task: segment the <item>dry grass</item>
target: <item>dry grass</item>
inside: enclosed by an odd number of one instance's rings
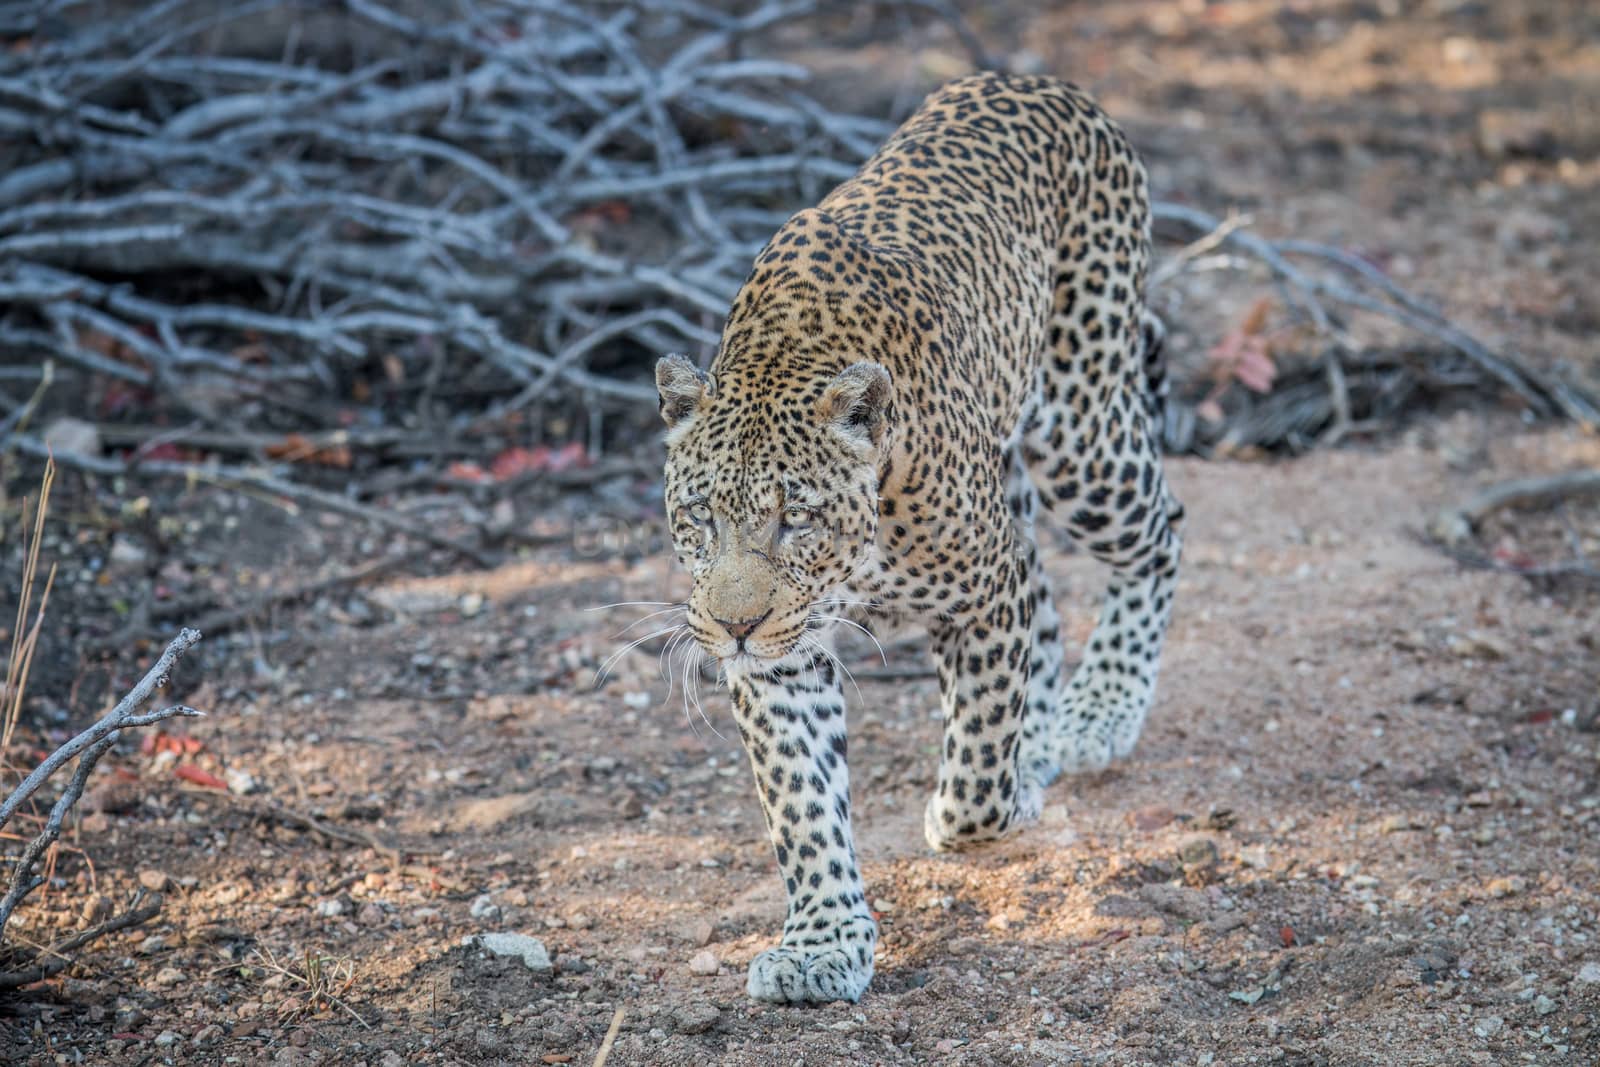
[[[31,537],[30,532],[30,501],[23,498],[19,526],[23,542],[23,570],[19,593],[16,623],[12,631],[4,687],[0,692],[0,767],[10,768],[10,746],[20,715],[32,662],[56,573],[56,564],[52,563],[44,582],[37,609],[29,622],[33,596],[37,583],[42,533],[55,476],[55,462],[47,460],[36,502],[31,510]]]
[[[346,999],[358,984],[358,974],[354,959],[348,956],[321,956],[307,950],[300,961],[280,960],[269,948],[257,948],[254,954],[259,969],[302,989],[301,995],[287,999],[279,1008],[280,1019],[285,1022],[292,1022],[328,1011],[336,1007],[348,1015],[364,1028],[370,1029],[370,1025],[349,1004]]]

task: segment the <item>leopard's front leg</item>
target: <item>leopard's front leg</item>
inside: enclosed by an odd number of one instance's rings
[[[730,670],[729,683],[737,723],[754,771],[759,797],[788,897],[788,912],[780,945],[759,954],[750,965],[746,991],[756,999],[775,1002],[857,1001],[872,978],[877,928],[866,901],[851,832],[843,693],[836,670],[830,659],[815,651],[796,654],[759,673]]]
[[[1023,774],[1019,759],[1025,722],[1032,655],[1032,605],[1028,567],[1031,557],[1013,557],[985,610],[971,618],[944,621],[932,628],[944,717],[943,744],[936,791],[927,804],[924,825],[926,840],[934,849],[949,850],[1001,837],[1016,827],[1038,819],[1042,803],[1042,784],[1037,774]]]

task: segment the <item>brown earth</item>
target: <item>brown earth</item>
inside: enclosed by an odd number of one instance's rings
[[[1173,479],[1193,519],[1159,704],[1136,754],[1107,773],[1056,784],[1043,823],[994,848],[954,857],[929,855],[918,828],[937,753],[936,686],[911,645],[891,645],[888,668],[857,644],[852,748],[861,857],[884,934],[874,986],[860,1004],[781,1010],[743,998],[743,965],[777,936],[783,901],[723,694],[700,684],[709,730],[658,673],[659,641],[623,656],[601,688],[590,679],[645,608],[585,609],[683,595],[684,581],[663,552],[651,480],[614,477],[587,493],[504,502],[414,496],[397,504],[442,525],[517,525],[549,542],[492,571],[461,571],[438,557],[208,640],[176,680],[182,698],[213,713],[187,731],[199,752],[122,756],[108,763],[47,891],[11,931],[38,941],[79,926],[85,900],[169,882],[160,920],[87,951],[69,976],[0,1003],[0,1059],[21,1063],[590,1063],[620,1010],[611,1064],[1600,1064],[1600,623],[1600,591],[1571,577],[1542,581],[1461,566],[1418,537],[1436,510],[1501,477],[1600,466],[1600,439],[1490,411],[1461,411],[1290,462],[1173,460]],[[1589,101],[1600,86],[1594,9],[1586,3],[1197,3],[1184,1],[976,11],[978,27],[1001,51],[1095,87],[1147,148],[1158,195],[1254,212],[1264,228],[1357,246],[1481,331],[1551,366],[1595,377],[1592,292],[1600,243],[1600,136]],[[199,487],[130,508],[120,487],[65,481],[47,556],[63,564],[26,737],[43,746],[139,675],[137,657],[97,658],[141,600],[209,595],[225,602],[380,556],[388,546],[366,529]],[[794,42],[795,58],[918,90],[962,68],[947,34],[843,26],[838,40]],[[1600,510],[1577,506],[1494,519],[1480,541],[1501,562],[1600,554]],[[1180,360],[1197,367],[1216,328],[1262,288],[1248,281],[1169,303]],[[1050,555],[1073,650],[1088,635],[1101,576],[1083,555]],[[494,930],[537,936],[555,961],[549,976],[463,943]],[[175,762],[225,777],[234,792],[211,793],[173,777]],[[302,986],[308,960],[322,960],[338,1001],[319,1001]]]

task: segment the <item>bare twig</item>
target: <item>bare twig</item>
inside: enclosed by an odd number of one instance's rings
[[[203,713],[180,704],[149,713],[138,712],[156,690],[166,685],[173,667],[179,658],[201,639],[200,632],[186,628],[170,643],[148,672],[110,712],[52,753],[0,803],[0,828],[4,827],[51,776],[75,758],[78,764],[65,789],[53,804],[40,832],[28,842],[15,864],[7,890],[0,900],[0,939],[11,916],[20,903],[45,881],[35,870],[48,849],[58,841],[66,815],[78,803],[99,760],[115,745],[122,730],[147,726],[178,716],[197,716]],[[51,967],[52,960],[40,966]],[[128,924],[143,919],[128,919]]]
[[[1542,507],[1563,500],[1600,495],[1600,470],[1579,470],[1551,476],[1520,478],[1500,483],[1480,491],[1464,501],[1441,510],[1429,524],[1429,534],[1444,546],[1456,547],[1466,542],[1483,519],[1500,510],[1518,507]]]
[[[608,1059],[620,1030],[625,1014],[625,1008],[619,1007],[615,1010],[610,1024],[594,1061],[592,1067],[604,1067]]]
[[[172,668],[180,658],[202,639],[200,631],[185,628],[173,639],[147,673],[114,708],[94,724],[61,746],[20,783],[18,787],[0,803],[0,828],[4,827],[40,786],[64,765],[106,739],[114,739],[118,731],[131,726],[144,726],[175,716],[200,716],[202,712],[180,705],[147,715],[135,715],[136,710],[144,705],[155,691],[168,683]]]
[[[288,807],[274,801],[214,790],[203,790],[205,797],[226,800],[250,811],[261,818],[271,819],[317,833],[330,840],[370,849],[387,859],[393,867],[398,867],[403,859],[402,853],[413,851],[399,849],[364,831],[340,825]]]
[[[430,544],[453,551],[486,567],[492,565],[491,558],[475,546],[443,535],[425,525],[386,511],[360,504],[328,492],[296,484],[279,477],[243,468],[162,460],[131,461],[127,462],[64,452],[55,454],[56,462],[65,467],[106,476],[175,478],[192,483],[208,483],[222,488],[254,490],[281,497],[294,503],[349,516],[410,535]],[[43,443],[34,438],[18,435],[12,441],[19,451],[42,458],[52,454]]]
[[[162,911],[163,899],[160,893],[150,894],[141,888],[128,911],[41,949],[35,956],[46,961],[17,971],[0,971],[0,989],[15,989],[45,980],[65,970],[74,961],[66,954],[93,942],[108,934],[137,926],[149,921]]]

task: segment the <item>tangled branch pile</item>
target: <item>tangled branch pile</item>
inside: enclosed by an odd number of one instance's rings
[[[262,443],[290,431],[340,430],[341,447],[414,455],[526,411],[586,412],[593,432],[605,413],[654,406],[647,357],[670,351],[710,352],[726,307],[756,250],[786,215],[850,174],[889,129],[886,120],[832,112],[808,88],[805,68],[745,53],[782,24],[818,17],[826,0],[772,0],[741,16],[692,0],[498,0],[441,6],[413,0],[255,0],[220,6],[203,0],[0,2],[0,345],[31,365],[0,369],[0,410],[22,406],[4,395],[5,379],[28,379],[48,357],[67,369],[77,396],[88,379],[117,384],[96,395],[111,410],[118,391],[158,402],[188,428],[162,431],[164,440],[206,439],[208,450],[282,460]],[[1272,276],[1326,349],[1267,397],[1230,410],[1226,425],[1175,420],[1174,448],[1324,441],[1403,405],[1420,383],[1510,391],[1536,413],[1600,419],[1593,399],[1509,363],[1347,252],[1303,242],[1269,242],[1183,205],[1157,204],[1157,221]],[[1445,362],[1373,357],[1341,332],[1340,312],[1386,316],[1428,336]],[[898,5],[949,16],[943,0],[899,0]],[[1197,257],[1183,253],[1163,279],[1172,286]]]
[[[715,343],[720,318],[756,249],[791,207],[846,177],[884,131],[882,122],[831,113],[803,92],[804,68],[738,55],[745,37],[815,11],[810,3],[774,2],[737,17],[691,2],[636,5],[510,0],[459,6],[352,0],[333,6],[262,0],[220,8],[202,0],[164,0],[122,18],[106,18],[105,3],[15,4],[0,9],[0,122],[13,134],[0,183],[0,345],[158,392],[206,424],[239,417],[238,396],[283,420],[334,425],[328,394],[371,372],[395,404],[415,410],[433,395],[492,399],[491,419],[558,392],[604,406],[655,400],[636,359],[628,376],[597,373],[591,363],[629,350],[698,350]]]

